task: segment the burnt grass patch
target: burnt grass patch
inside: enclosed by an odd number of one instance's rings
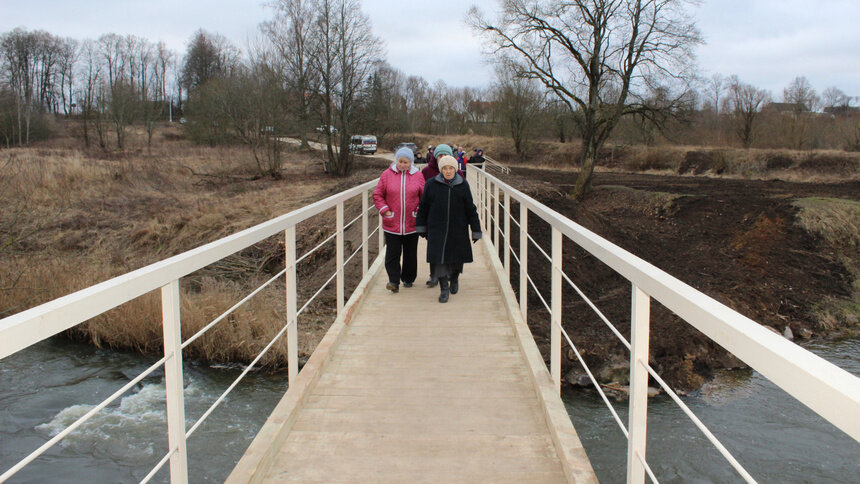
[[[826,242],[795,223],[798,209],[792,201],[815,195],[860,200],[860,182],[822,184],[615,173],[596,173],[593,192],[580,204],[569,198],[576,172],[517,168],[507,181],[577,223],[742,314],[783,334],[787,326],[799,340],[857,334],[857,319],[842,321],[836,327],[821,320],[818,310],[823,299],[851,300],[853,277]],[[662,305],[652,299],[650,362],[674,388],[690,391],[699,387],[720,369],[742,367],[743,363]],[[563,285],[564,327],[602,383],[623,380],[626,374],[618,369],[629,357],[627,350],[566,281]],[[629,339],[631,288],[629,281],[565,238],[563,263],[566,274],[588,296],[625,338]],[[549,358],[549,315],[538,295],[530,288],[528,296],[530,328],[545,358]],[[549,305],[550,264],[533,245],[529,249],[529,275]],[[532,214],[529,220],[529,233],[547,254],[551,251],[551,228]],[[569,382],[582,382],[579,364],[565,342],[563,369]],[[511,284],[518,291],[518,266],[512,257]],[[519,238],[513,223],[511,245],[518,255]],[[519,219],[519,207],[513,203],[511,210],[514,218]]]

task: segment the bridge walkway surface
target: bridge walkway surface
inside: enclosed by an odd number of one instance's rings
[[[422,269],[414,287],[392,294],[384,288],[387,277],[379,259],[373,266],[374,271],[359,301],[352,301],[352,314],[336,321],[226,482],[532,482],[596,482],[593,471],[529,331],[508,300],[514,293],[499,284],[500,267],[491,262],[484,242],[475,245],[475,263],[467,264],[460,281],[460,292],[443,305],[437,301],[439,289],[425,287]],[[424,240],[419,244],[419,260],[423,260]]]

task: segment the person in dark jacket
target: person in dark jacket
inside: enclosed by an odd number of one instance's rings
[[[430,151],[436,155],[428,155],[428,164],[421,170],[426,182],[440,174],[438,166],[438,158],[446,155],[453,156],[453,151],[447,144],[440,144],[432,151]],[[431,263],[430,267],[431,273],[429,278],[426,282],[427,287],[435,287],[438,283],[438,279],[434,276],[433,269],[433,264]],[[434,148],[431,144],[431,150]],[[459,174],[463,177],[463,173]]]
[[[450,294],[457,294],[459,290],[459,276],[462,272],[464,263],[473,262],[469,231],[470,226],[472,243],[478,240],[482,237],[479,219],[468,182],[457,171],[457,161],[450,155],[440,156],[438,163],[441,174],[427,181],[418,209],[416,221],[416,232],[427,237],[427,262],[431,264],[431,275],[437,277],[441,290],[438,302],[444,303],[448,301]]]
[[[470,164],[483,169],[485,160],[483,150],[480,148],[475,148],[473,156],[470,158],[469,163]]]

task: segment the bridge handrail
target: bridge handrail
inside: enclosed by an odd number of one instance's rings
[[[165,260],[0,320],[0,359],[155,289],[161,288],[164,317],[165,356],[26,457],[0,475],[0,483],[5,481],[164,364],[168,411],[169,450],[141,482],[148,482],[167,462],[171,462],[171,482],[187,482],[185,442],[285,332],[289,330],[288,359],[289,378],[292,383],[297,373],[296,323],[298,315],[334,280],[338,278],[337,309],[339,314],[343,306],[343,283],[344,267],[361,251],[363,255],[362,274],[368,272],[368,244],[371,237],[378,232],[380,250],[383,242],[379,225],[368,234],[368,214],[376,208],[369,202],[368,191],[375,187],[376,179],[238,233]],[[185,431],[182,391],[181,351],[207,331],[276,280],[287,273],[287,323],[232,383],[189,429]],[[285,233],[286,267],[185,341],[181,343],[181,327],[179,321],[179,278],[252,245],[281,231]],[[337,258],[335,272],[300,310],[296,310],[296,264],[333,239],[337,237]],[[335,206],[337,210],[335,233],[297,259],[295,252],[295,228],[297,224]],[[362,242],[347,259],[343,258],[343,232],[360,219],[362,220]],[[358,195],[362,196],[362,209],[357,217],[344,225],[344,203]]]
[[[632,342],[624,344],[631,350],[630,425],[628,456],[628,471],[636,474],[632,481],[641,482],[638,477],[651,472],[644,463],[645,414],[643,408],[647,409],[647,374],[652,374],[665,389],[671,390],[647,363],[649,304],[652,297],[844,432],[860,442],[860,420],[855,418],[860,412],[860,378],[789,341],[639,258],[591,232],[483,170],[474,170],[479,211],[486,230],[492,229],[492,242],[499,251],[502,224],[506,243],[503,266],[510,272],[509,256],[511,252],[509,223],[512,219],[509,208],[511,198],[521,205],[520,249],[535,241],[522,230],[530,211],[552,226],[552,257],[538,247],[551,264],[553,284],[551,305],[538,293],[539,298],[552,316],[551,373],[556,385],[560,385],[560,359],[561,307],[559,298],[562,276],[574,285],[561,269],[561,235],[565,236],[630,281],[633,287],[632,308]],[[521,310],[526,318],[524,295],[530,282],[537,291],[527,273],[527,260],[521,264],[520,285]],[[733,463],[738,472],[751,482],[752,477]],[[500,206],[505,212],[503,222],[499,216]],[[642,333],[644,343],[636,338],[637,333]],[[599,310],[603,321],[612,326]],[[500,198],[500,190],[504,196],[504,203]]]
[[[510,173],[510,169],[506,166],[494,159],[488,156],[484,156],[485,161],[484,164],[484,171],[489,171],[488,168],[497,171],[502,174],[506,175]]]

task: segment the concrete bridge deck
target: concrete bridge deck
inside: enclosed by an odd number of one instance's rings
[[[395,295],[384,289],[386,274],[378,259],[371,269],[373,276],[364,288],[359,288],[235,469],[227,482],[596,482],[593,471],[527,327],[512,304],[513,292],[499,283],[500,267],[492,265],[483,241],[475,246],[475,262],[467,265],[460,281],[461,291],[446,304],[437,303],[438,288],[428,289],[423,283],[427,275],[426,264],[419,264],[419,281]],[[419,245],[419,260],[423,260],[424,242]]]

